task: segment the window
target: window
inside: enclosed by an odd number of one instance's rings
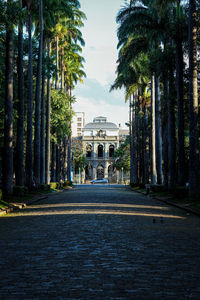
[[[112,144],[109,148],[109,157],[113,157],[114,155],[114,146]]]
[[[80,127],[83,125],[81,123],[77,123],[77,126]]]
[[[86,157],[91,157],[92,155],[91,156],[92,152],[92,146],[91,145],[87,145],[86,150]]]
[[[80,122],[82,121],[82,118],[77,118],[77,121]]]
[[[103,147],[104,146],[100,145],[98,147],[98,158],[103,158]]]

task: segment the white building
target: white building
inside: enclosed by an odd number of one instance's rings
[[[81,137],[82,135],[82,130],[85,125],[85,112],[76,112],[73,118],[72,125],[72,137]]]

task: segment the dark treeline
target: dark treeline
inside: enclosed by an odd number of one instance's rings
[[[189,193],[191,197],[199,197],[200,191],[199,186],[200,182],[199,159],[199,126],[198,79],[199,63],[198,58],[199,48],[200,20],[199,16],[200,6],[199,1],[192,0],[188,1],[173,0],[175,1],[157,0],[150,1],[129,1],[119,12],[117,18],[118,26],[119,54],[117,72],[117,77],[111,89],[115,89],[125,87],[126,93],[126,99],[130,104],[130,181],[132,185],[145,184],[162,184],[171,191],[177,186],[185,186],[189,182]]]
[[[1,133],[0,137],[1,155],[1,170],[2,186],[4,194],[12,194],[14,185],[22,188],[26,186],[30,189],[39,187],[43,184],[48,184],[52,181],[71,180],[70,158],[71,140],[71,122],[73,114],[72,105],[75,99],[72,93],[76,83],[84,77],[83,65],[84,59],[80,54],[84,43],[80,29],[86,16],[80,9],[80,4],[78,0],[20,0],[16,1],[10,0],[0,0],[0,111],[1,116],[0,123]]]

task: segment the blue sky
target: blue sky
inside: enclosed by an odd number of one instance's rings
[[[117,13],[124,3],[124,0],[80,0],[82,12],[83,10],[87,17],[85,25],[82,29],[83,36],[86,43],[82,54],[86,60],[85,67],[85,71],[88,77],[84,80],[84,84],[78,84],[75,90],[75,94],[77,101],[74,107],[74,111],[84,111],[86,114],[86,122],[92,121],[95,116],[102,115],[107,117],[109,121],[113,121],[116,125],[120,123],[123,128],[126,128],[125,124],[128,118],[128,104],[125,104],[124,99],[124,91],[116,91],[109,93],[109,88],[114,81],[116,76],[116,62],[118,54],[117,48],[117,25],[115,21]]]

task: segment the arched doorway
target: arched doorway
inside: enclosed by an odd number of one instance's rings
[[[104,178],[104,169],[103,165],[98,165],[97,168],[97,179],[101,179]]]
[[[116,169],[112,166],[114,165],[109,165],[108,170],[108,179],[109,183],[113,183],[117,182],[117,178]]]
[[[102,158],[103,156],[103,147],[104,146],[100,145],[98,147],[98,158]]]
[[[85,180],[91,180],[92,179],[93,169],[91,165],[90,164],[86,166],[85,169]]]
[[[111,145],[109,147],[109,157],[114,157],[114,147],[115,146]]]

